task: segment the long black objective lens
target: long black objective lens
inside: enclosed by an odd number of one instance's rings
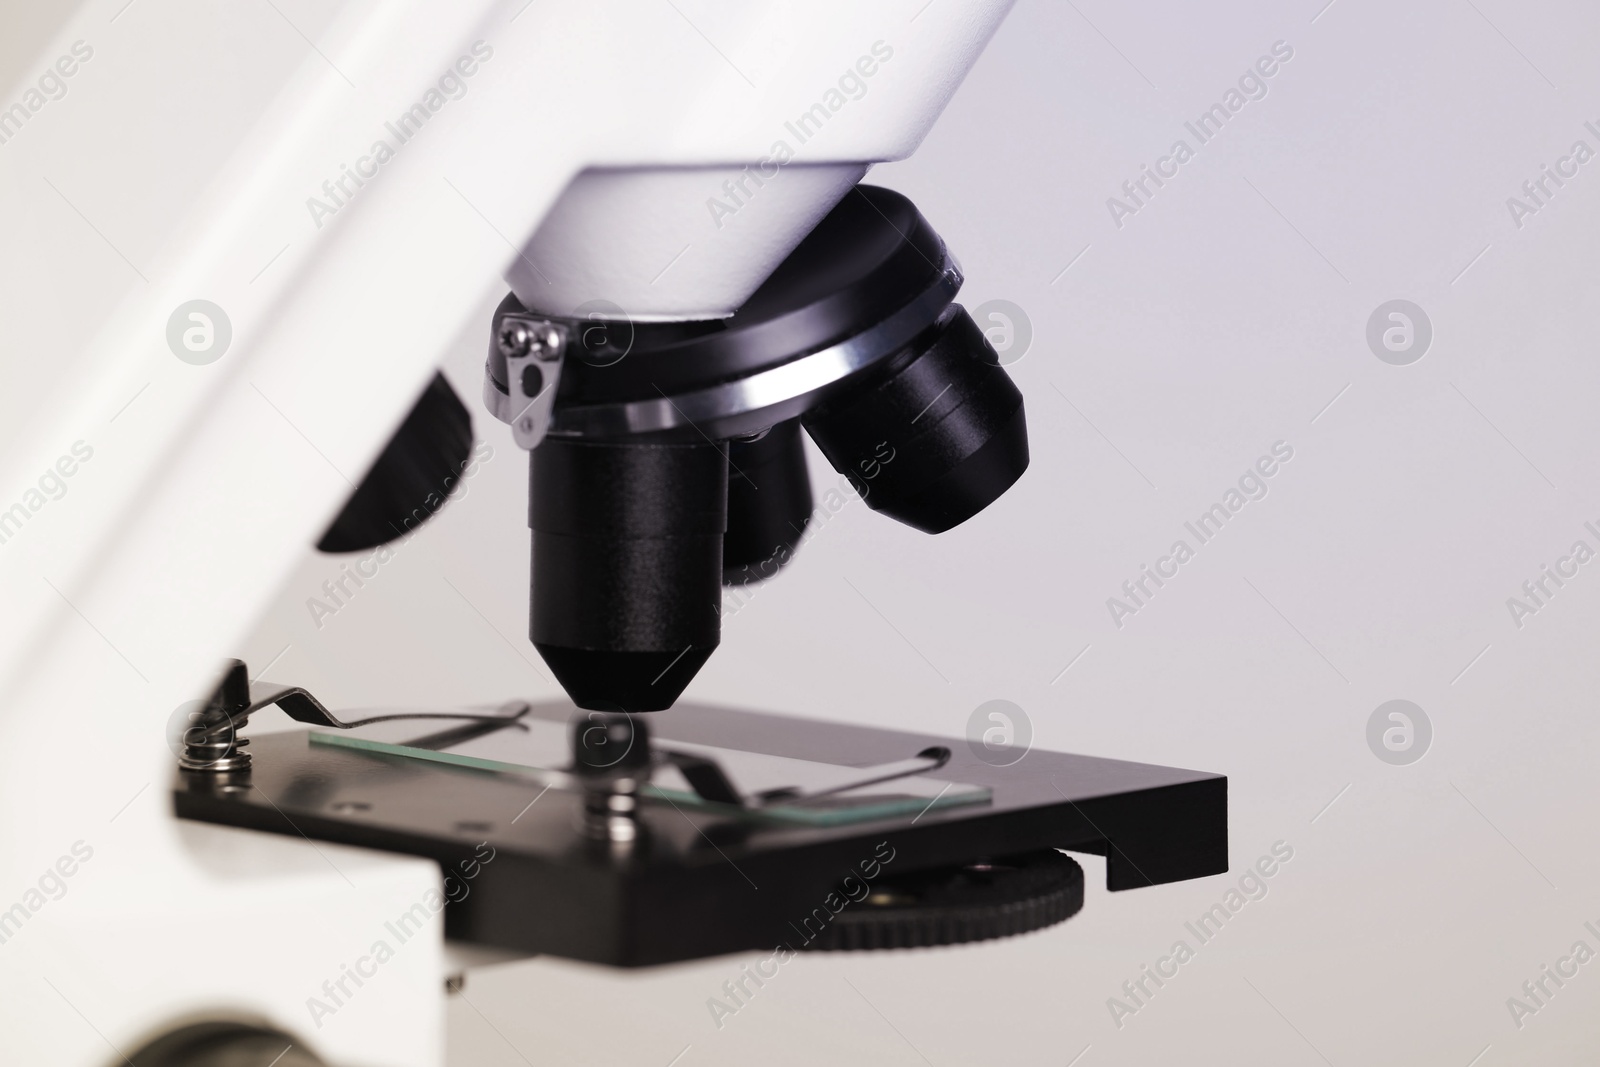
[[[723,535],[727,525],[728,471],[726,445],[598,442],[550,436],[531,454],[530,525],[533,531],[531,639],[561,685],[579,707],[611,711],[654,711],[669,708],[719,643]]]

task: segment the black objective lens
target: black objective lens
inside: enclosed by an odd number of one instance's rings
[[[410,412],[317,544],[319,552],[344,553],[373,548],[399,538],[431,517],[459,484],[469,464],[474,437],[469,413],[443,376],[437,372]]]
[[[599,442],[550,436],[531,453],[530,525],[533,530],[531,640],[577,706],[606,711],[654,711],[669,708],[719,643],[723,534],[727,524],[728,473],[726,445]]]
[[[1027,468],[1029,456],[1022,397],[979,328],[960,305],[952,305],[926,335],[867,382],[843,392],[809,412],[803,420],[807,430],[836,469],[848,476],[870,507],[927,533],[941,533],[971,518],[1008,489]]]
[[[723,584],[743,585],[773,577],[791,558],[809,522],[814,503],[798,419],[778,423],[757,439],[731,441],[729,447],[728,527],[723,542]]]

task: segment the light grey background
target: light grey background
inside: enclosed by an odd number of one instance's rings
[[[1589,164],[1518,230],[1505,201],[1581,138],[1600,151],[1596,12],[1580,4],[1471,0],[1199,5],[1022,0],[917,155],[869,176],[910,195],[958,254],[969,276],[962,301],[1013,300],[1032,318],[1032,350],[1010,369],[1027,397],[1034,462],[1015,489],[967,525],[933,539],[849,504],[735,617],[688,699],[960,735],[977,704],[1003,697],[1026,709],[1039,747],[1214,770],[1230,776],[1232,875],[1110,896],[1094,858],[1084,912],[1052,931],[974,948],[797,960],[719,1031],[704,1005],[747,959],[725,959],[629,976],[541,959],[478,973],[451,1009],[451,1062],[482,1067],[530,1063],[1229,1064],[1546,1064],[1592,1062],[1600,1023],[1600,962],[1589,963],[1518,1029],[1505,1002],[1581,938],[1600,951],[1600,869],[1594,837],[1600,562],[1590,563],[1519,629],[1505,602],[1600,521],[1594,404],[1600,159]],[[244,654],[339,704],[445,703],[555,694],[526,638],[525,462],[504,428],[480,412],[476,427],[496,450],[467,490],[319,630],[304,603],[339,563],[309,554]],[[1295,456],[1138,614],[1115,627],[1105,601],[1156,558],[1278,440]],[[1295,56],[1120,230],[1105,201],[1159,155],[1279,39]],[[1119,1029],[1106,1003],[1178,939],[1278,840],[1295,852],[1251,903]],[[1404,368],[1375,359],[1364,338],[1372,309],[1400,297],[1426,309],[1435,333],[1426,357]],[[1432,750],[1410,766],[1388,766],[1367,749],[1367,717],[1389,699],[1414,700],[1432,719]],[[474,332],[445,356],[446,372],[475,409],[485,336]],[[818,489],[839,481],[814,454]]]

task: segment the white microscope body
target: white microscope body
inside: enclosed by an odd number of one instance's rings
[[[387,923],[440,893],[440,871],[427,861],[175,820],[168,724],[178,707],[198,697],[403,418],[445,348],[508,281],[527,305],[555,315],[602,297],[639,319],[701,319],[731,314],[871,164],[913,152],[1010,6],[1007,0],[910,0],[906,3],[481,0],[225,6],[97,0],[19,28],[0,106],[6,376],[0,404],[0,862],[0,1040],[7,1062],[87,1066],[120,1061],[163,1032],[200,1020],[238,1021],[280,1031],[330,1064],[424,1067],[442,1062],[444,949],[439,918],[374,963]],[[307,1014],[313,997],[337,1010]]]

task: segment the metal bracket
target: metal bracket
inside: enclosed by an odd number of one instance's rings
[[[380,722],[407,719],[465,720],[477,723],[507,723],[526,715],[530,706],[524,701],[511,701],[489,714],[455,713],[395,713],[342,722],[304,688],[250,680],[245,662],[236,659],[229,661],[222,679],[193,726],[183,733],[184,749],[178,762],[184,770],[217,772],[242,771],[250,767],[249,740],[238,735],[251,714],[274,703],[297,722],[345,730]]]
[[[551,423],[563,357],[568,343],[567,328],[560,323],[527,314],[510,313],[502,317],[494,342],[505,361],[506,373],[505,392],[489,373],[485,373],[484,402],[496,418],[511,426],[516,444],[527,451],[537,447],[548,431]]]
[[[932,773],[945,765],[951,757],[951,750],[944,746],[933,746],[923,749],[914,758],[862,768],[865,778],[809,793],[796,788],[771,789],[749,797],[742,796],[714,759],[663,748],[656,748],[658,761],[675,766],[699,797],[710,802],[729,804],[753,810],[780,805],[788,806],[799,805],[889,781]]]

